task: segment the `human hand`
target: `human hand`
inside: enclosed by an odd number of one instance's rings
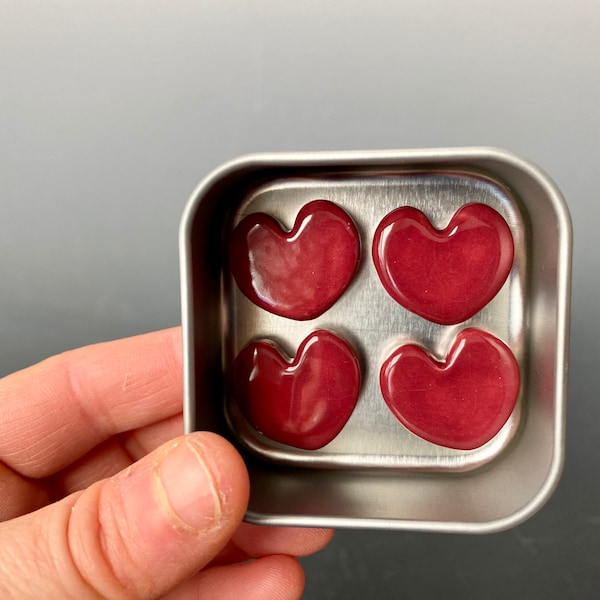
[[[240,523],[248,501],[249,480],[241,457],[226,440],[209,432],[197,432],[181,437],[181,334],[178,328],[66,352],[0,380],[0,522],[0,598],[189,598],[231,599],[299,598],[303,588],[303,571],[295,558],[321,549],[332,538],[330,530],[261,527]]]

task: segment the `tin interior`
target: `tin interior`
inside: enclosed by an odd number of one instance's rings
[[[569,220],[560,195],[543,173],[511,155],[496,150],[474,149],[396,153],[283,155],[250,157],[224,167],[200,186],[188,206],[182,228],[182,276],[184,291],[186,430],[207,429],[226,435],[239,449],[249,467],[252,489],[247,520],[274,524],[385,527],[459,531],[483,531],[501,529],[522,520],[546,499],[558,479],[562,462],[570,236]],[[495,298],[469,321],[453,326],[436,325],[403,309],[383,291],[369,254],[376,226],[389,211],[406,204],[421,209],[436,227],[443,228],[457,209],[469,202],[484,202],[500,212],[509,225],[515,242],[515,258],[510,277]],[[466,327],[481,327],[508,343],[519,363],[522,382],[518,407],[500,433],[483,447],[468,452],[433,445],[409,432],[389,413],[378,387],[378,368],[391,350],[404,342],[419,342],[441,360],[458,331]],[[351,342],[360,358],[364,382],[357,407],[341,433],[328,446],[312,452],[286,447],[264,437],[247,423],[228,396],[225,383],[232,359],[249,341],[262,338],[274,339],[291,355],[309,332],[321,328],[332,330]],[[328,199],[345,209],[354,220],[362,239],[362,261],[353,283],[333,307],[315,320],[299,322],[272,315],[255,306],[240,293],[229,274],[225,258],[228,234],[242,217],[253,212],[267,212],[290,229],[300,207],[315,199]]]

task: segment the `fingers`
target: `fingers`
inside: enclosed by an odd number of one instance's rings
[[[165,600],[182,600],[192,598],[206,598],[222,600],[297,600],[301,597],[304,586],[304,574],[302,568],[296,559],[289,556],[275,555],[262,558],[241,564],[211,568],[199,574],[179,587],[165,598]]]
[[[180,413],[173,416],[140,428],[125,433],[119,436],[124,448],[133,459],[137,460],[168,441],[183,434],[184,430],[183,421],[183,415]]]
[[[0,423],[0,460],[23,475],[39,478],[53,474],[83,455],[96,445],[114,434],[143,427],[181,412],[182,393],[180,328],[176,328],[122,340],[95,345],[61,354],[0,380],[0,404],[3,414]]]
[[[56,499],[87,487],[99,480],[116,474],[164,443],[179,436],[183,433],[182,417],[180,414],[149,426],[111,438],[96,447],[52,478],[52,486]]]
[[[219,566],[246,561],[250,559],[274,555],[285,555],[297,557],[307,556],[323,549],[331,540],[335,531],[330,529],[259,526],[242,523],[231,540],[215,558],[211,561],[210,566]]]
[[[248,496],[248,478],[242,459],[229,443],[214,434],[197,432],[168,443],[117,475],[36,512],[0,525],[0,598],[60,598],[71,597],[148,598],[159,597],[193,575],[216,556],[237,528],[246,508]]]
[[[46,504],[50,501],[50,495],[44,486],[39,482],[25,478],[0,462],[0,522],[11,519],[26,513],[37,509]]]
[[[242,523],[232,539],[237,548],[252,557],[258,557],[270,554],[285,554],[293,556],[306,556],[322,550],[331,540],[334,534],[334,530],[328,529],[298,528],[288,527],[265,527]]]
[[[82,490],[103,479],[111,477],[130,466],[135,461],[126,451],[118,438],[112,438],[95,447],[83,457],[50,479],[49,484],[52,490],[54,499],[60,499],[74,492]]]

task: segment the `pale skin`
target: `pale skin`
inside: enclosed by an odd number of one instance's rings
[[[200,431],[182,437],[181,338],[179,327],[122,340],[94,345],[58,355],[0,380],[0,598],[58,598],[208,598],[212,600],[300,599],[304,584],[303,571],[296,558],[322,549],[332,537],[332,530],[259,527],[241,522],[248,501],[249,483],[245,465],[236,450],[223,437]]]

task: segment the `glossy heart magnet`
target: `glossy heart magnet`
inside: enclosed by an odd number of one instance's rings
[[[353,412],[358,398],[361,380],[359,362],[349,344],[334,333],[324,330],[318,330],[311,333],[301,344],[294,359],[290,358],[272,341],[256,341],[245,347],[236,358],[232,370],[234,397],[248,421],[261,433],[273,440],[300,449],[313,450],[323,447],[334,439],[341,431]]]
[[[519,392],[520,381],[519,366],[511,350],[499,339],[485,331],[471,328],[459,332],[444,360],[437,360],[419,345],[407,344],[396,349],[384,362],[380,372],[380,384],[385,402],[401,423],[416,435],[435,444],[461,450],[472,450],[482,446],[496,436],[509,418],[515,407]]]
[[[240,289],[253,303],[267,311],[290,319],[303,320],[314,319],[332,306],[342,295],[354,276],[360,260],[360,244],[359,235],[352,220],[346,212],[331,202],[316,199],[301,207],[291,231],[286,231],[270,214],[254,213],[245,217],[233,231],[229,245],[229,256],[231,273]]]
[[[475,203],[462,206],[451,218],[449,223],[442,231],[433,227],[424,213],[411,206],[399,207],[386,216],[378,226],[374,236],[372,255],[381,282],[392,298],[411,311],[430,321],[444,325],[456,324],[467,320],[488,304],[496,295],[506,280],[512,267],[514,250],[513,238],[508,224],[498,212],[486,204]]]

